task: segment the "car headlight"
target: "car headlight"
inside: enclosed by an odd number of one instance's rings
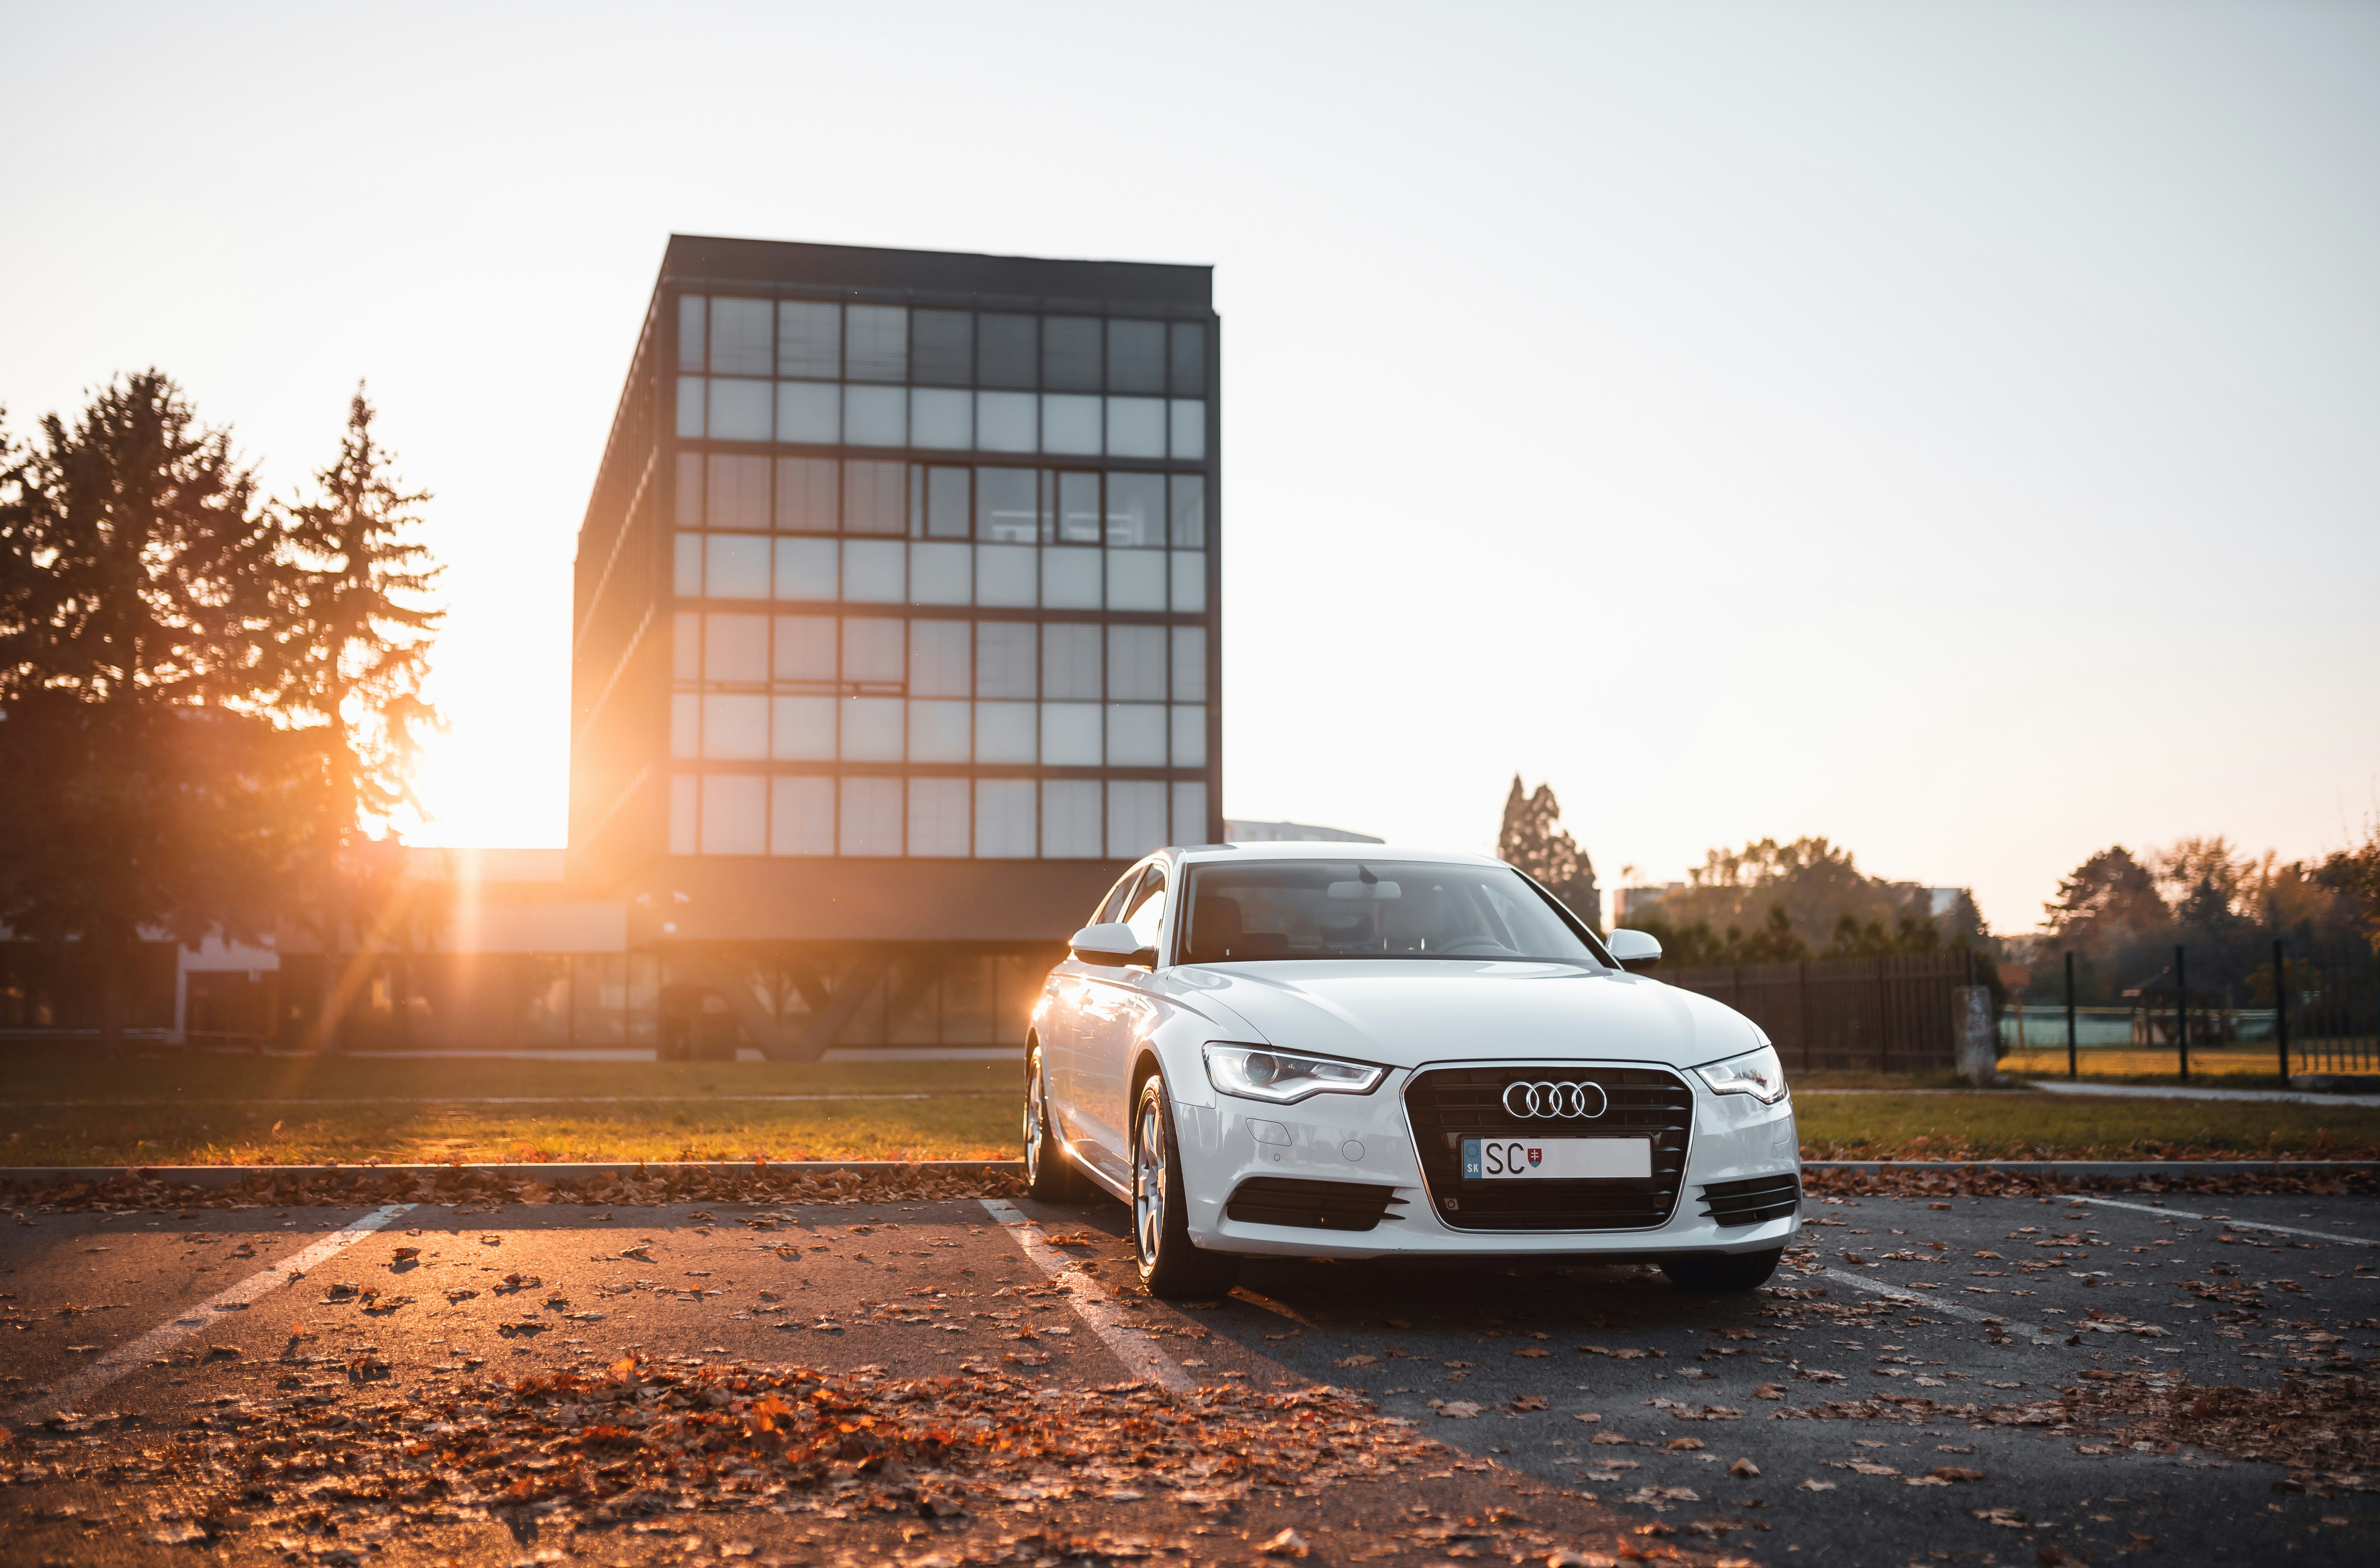
[[[1320,1093],[1367,1093],[1378,1086],[1388,1071],[1384,1066],[1287,1052],[1265,1047],[1210,1043],[1203,1049],[1209,1083],[1222,1092],[1280,1104],[1293,1103]]]
[[[1765,1046],[1754,1051],[1699,1067],[1694,1070],[1714,1092],[1723,1094],[1748,1094],[1769,1105],[1785,1097],[1787,1089],[1780,1059],[1773,1047]]]

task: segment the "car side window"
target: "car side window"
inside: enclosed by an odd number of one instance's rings
[[[1146,873],[1140,869],[1126,872],[1109,892],[1086,924],[1113,923],[1123,918],[1122,910]]]
[[[1123,919],[1133,930],[1143,947],[1156,947],[1165,910],[1167,890],[1163,869],[1153,865],[1148,869],[1129,902]]]

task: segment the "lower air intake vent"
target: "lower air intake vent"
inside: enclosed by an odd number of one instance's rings
[[[1800,1195],[1798,1176],[1790,1173],[1737,1181],[1706,1185],[1701,1189],[1706,1214],[1722,1227],[1747,1225],[1790,1216],[1795,1211]]]
[[[1257,1177],[1242,1182],[1226,1203],[1226,1217],[1236,1222],[1327,1230],[1357,1232],[1374,1230],[1392,1204],[1403,1203],[1390,1185],[1279,1177]]]

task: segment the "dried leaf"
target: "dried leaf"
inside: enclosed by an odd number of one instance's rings
[[[1759,1385],[1755,1392],[1755,1397],[1762,1400],[1778,1401],[1784,1400],[1788,1395],[1788,1391],[1781,1385],[1771,1382]]]
[[[1438,1412],[1442,1417],[1453,1419],[1471,1419],[1479,1416],[1483,1407],[1475,1403],[1461,1401],[1444,1403],[1438,1407]]]
[[[1545,1410],[1550,1407],[1545,1396],[1535,1394],[1522,1394],[1513,1400],[1509,1408],[1515,1413],[1526,1413]]]
[[[1756,1478],[1761,1473],[1756,1465],[1747,1457],[1742,1457],[1730,1465],[1726,1472],[1730,1477],[1737,1478]]]
[[[1310,1546],[1305,1538],[1293,1529],[1284,1528],[1257,1548],[1264,1556],[1303,1558],[1309,1554]]]

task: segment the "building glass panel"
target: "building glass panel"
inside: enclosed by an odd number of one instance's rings
[[[1038,373],[1039,322],[1034,315],[986,311],[978,316],[978,384],[983,387],[1031,391],[1038,386]]]
[[[1048,391],[1096,393],[1101,389],[1102,321],[1094,317],[1045,316],[1041,323],[1041,385]]]
[[[773,366],[773,310],[767,299],[723,297],[712,298],[710,311],[710,371],[715,375],[768,377]]]
[[[788,601],[833,601],[840,596],[840,541],[832,539],[807,538],[780,538],[774,541],[774,598]]]
[[[904,797],[903,780],[897,777],[844,776],[840,782],[840,853],[845,857],[870,857],[901,856],[904,850],[903,812]]]
[[[839,380],[842,374],[842,307],[832,303],[790,300],[778,303],[777,376],[824,382]]]
[[[775,464],[774,524],[779,531],[830,533],[837,530],[840,467],[833,459],[812,457],[778,457]]]
[[[1098,456],[1102,452],[1102,399],[1093,395],[1045,393],[1040,399],[1041,451],[1056,455]]]
[[[776,440],[783,444],[832,445],[842,439],[842,388],[836,383],[782,380],[776,383]]]
[[[1041,854],[1047,859],[1101,859],[1104,845],[1100,784],[1095,780],[1049,780],[1042,782]]]
[[[983,779],[976,783],[975,855],[986,858],[1035,858],[1038,854],[1038,789],[1033,780]]]
[[[1166,322],[1113,319],[1107,322],[1107,392],[1127,394],[1162,394],[1167,391]]]
[[[911,381],[921,385],[965,388],[973,385],[975,318],[969,311],[919,309],[911,312]]]
[[[780,775],[771,780],[771,854],[780,856],[820,857],[835,854],[835,780],[821,775]]]
[[[908,310],[902,307],[851,305],[845,310],[845,379],[856,382],[903,383],[908,379]]]
[[[1060,547],[1041,550],[1041,603],[1044,608],[1094,610],[1101,608],[1103,602],[1102,583],[1103,555],[1099,550]]]
[[[753,856],[766,853],[766,781],[761,775],[746,773],[710,773],[702,776],[700,840],[702,855]]]

